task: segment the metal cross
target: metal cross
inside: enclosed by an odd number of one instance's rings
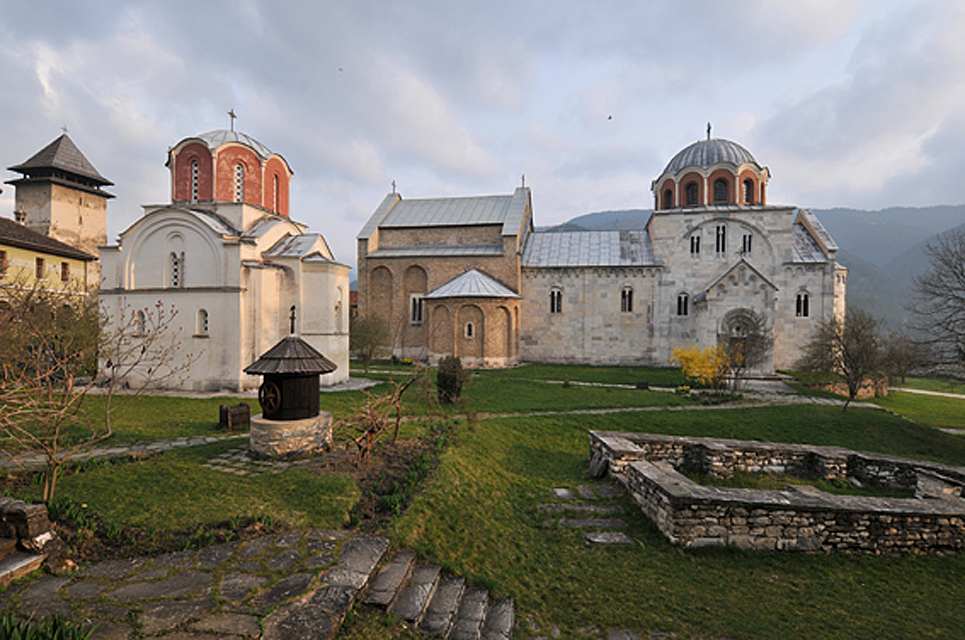
[[[231,120],[231,131],[234,131],[234,121],[237,117],[232,107],[227,113],[229,116]]]
[[[293,304],[290,309],[290,334],[295,335],[295,320],[296,316],[295,312],[297,307]]]
[[[711,124],[709,121],[707,124],[707,139],[710,140],[711,138]]]

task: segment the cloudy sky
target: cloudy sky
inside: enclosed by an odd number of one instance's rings
[[[141,214],[140,205],[170,200],[166,150],[185,137],[229,126],[228,109],[238,113],[237,127],[284,156],[293,169],[292,217],[325,234],[340,261],[355,265],[355,235],[395,181],[404,197],[511,193],[523,176],[533,191],[536,225],[551,225],[591,211],[650,207],[650,184],[677,150],[705,136],[706,122],[712,122],[714,136],[739,141],[772,170],[769,201],[816,207],[845,206],[870,209],[892,206],[965,203],[965,4],[959,1],[823,0],[511,0],[302,1],[210,0],[143,2],[0,0],[0,161],[4,168],[23,161],[58,136],[63,126],[96,168],[116,184],[108,215],[111,241]],[[3,187],[0,216],[12,216],[13,188]]]

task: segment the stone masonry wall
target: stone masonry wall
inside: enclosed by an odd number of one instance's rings
[[[622,483],[667,538],[688,548],[733,545],[750,549],[817,551],[853,551],[878,553],[952,551],[965,549],[965,500],[961,499],[965,468],[847,450],[843,448],[608,432],[591,432],[591,473],[598,477],[608,473]],[[876,498],[828,494],[808,485],[792,485],[782,492],[700,486],[687,478],[678,469],[721,476],[733,473],[734,469],[826,478],[847,478],[909,492],[909,498]]]

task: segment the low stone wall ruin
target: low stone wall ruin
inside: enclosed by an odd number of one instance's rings
[[[658,435],[590,431],[591,474],[598,478],[608,474],[622,483],[652,521],[671,540],[689,548],[732,545],[750,549],[819,551],[902,552],[956,551],[965,548],[965,500],[961,499],[965,468],[831,447]],[[690,481],[682,472],[724,477],[737,470],[783,474],[804,478],[845,478],[863,484],[908,492],[908,498],[879,498],[829,494],[807,485],[792,485],[782,492],[703,486]]]

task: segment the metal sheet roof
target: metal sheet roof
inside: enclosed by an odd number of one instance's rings
[[[794,222],[792,230],[793,261],[813,263],[818,262],[826,262],[828,259],[820,245],[805,226],[805,225],[799,222]]]
[[[529,235],[523,252],[522,267],[550,268],[555,267],[636,266],[655,265],[651,240],[646,230],[634,231],[612,231],[533,232]]]
[[[530,189],[520,186],[512,195],[500,195],[415,199],[405,200],[398,194],[388,194],[357,236],[361,239],[369,238],[376,228],[401,228],[447,226],[502,225],[502,235],[515,235],[519,233],[529,200]]]
[[[475,269],[471,269],[424,296],[427,299],[437,299],[462,297],[485,298],[519,298],[519,295],[497,280]]]
[[[371,258],[420,257],[482,256],[496,256],[503,255],[504,251],[502,245],[469,245],[465,246],[420,246],[385,248],[380,248],[367,256]]]
[[[829,251],[837,251],[838,247],[828,231],[823,226],[814,213],[809,209],[799,209],[796,222],[802,222],[812,231],[816,238],[823,247]]]
[[[688,146],[676,154],[664,169],[663,174],[675,174],[686,167],[695,166],[706,169],[716,164],[724,162],[738,166],[748,162],[760,166],[750,152],[739,144],[729,140],[719,138],[715,139],[700,140]]]
[[[231,130],[225,130],[221,129],[203,133],[193,137],[200,139],[206,143],[210,149],[215,149],[228,142],[235,142],[246,145],[252,149],[264,159],[269,158],[272,154],[271,150],[266,146],[245,133]]]
[[[13,220],[0,217],[0,243],[38,251],[58,256],[74,258],[85,261],[95,261],[97,257],[89,254],[41,233],[36,232]]]
[[[318,245],[320,238],[320,234],[304,234],[295,236],[287,235],[281,239],[273,246],[264,253],[264,257],[269,258],[301,258],[318,251]]]

